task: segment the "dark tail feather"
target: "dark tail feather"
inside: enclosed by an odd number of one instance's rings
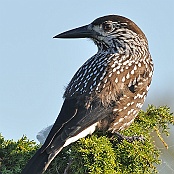
[[[24,169],[23,169],[21,174],[43,174],[46,170],[51,162],[62,149],[63,148],[63,144],[58,144],[60,145],[59,147],[57,144],[59,143],[55,144],[58,146],[54,148],[52,150],[48,148],[47,150],[42,151],[42,148],[39,149],[35,154],[29,161],[26,165]]]
[[[45,150],[42,154],[40,148],[36,153],[29,161],[23,170],[21,174],[42,174],[45,170],[45,166],[48,162],[48,158],[49,156],[46,152]]]

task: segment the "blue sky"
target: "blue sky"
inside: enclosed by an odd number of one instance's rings
[[[174,90],[173,85],[174,80],[173,76],[174,72],[173,63],[174,19],[174,0],[165,1],[153,0],[146,0],[142,1],[134,0],[129,1],[124,0],[96,1],[91,0],[85,1],[70,1],[66,0],[62,1],[50,0],[51,1],[31,0],[22,1],[0,0],[0,7],[0,78],[0,131],[6,139],[18,139],[24,134],[31,139],[37,140],[35,137],[38,131],[54,122],[61,107],[63,101],[62,96],[66,86],[77,69],[90,57],[97,51],[96,47],[89,39],[77,39],[71,40],[53,39],[52,37],[60,32],[90,23],[97,17],[109,14],[117,14],[125,16],[133,20],[145,33],[149,41],[149,46],[155,65],[155,72],[150,90],[145,106],[149,103],[156,105],[168,105],[174,108],[173,100],[174,96]]]
[[[80,26],[88,24],[98,17],[109,14],[118,14],[129,18],[135,22],[144,32],[148,38],[150,50],[155,64],[155,71],[151,87],[146,101],[143,108],[146,108],[148,104],[161,105],[169,105],[174,112],[174,105],[173,101],[174,97],[174,80],[173,76],[174,72],[173,64],[174,18],[174,0],[163,0],[107,0],[96,1],[92,0],[85,1],[75,0],[71,1],[67,0],[62,1],[52,0],[48,1],[44,0],[24,0],[26,1],[17,0],[13,1],[9,0],[0,0],[0,133],[7,139],[11,139],[18,140],[24,133],[30,139],[36,140],[36,135],[40,130],[54,122],[60,110],[63,101],[62,97],[65,88],[77,69],[90,57],[97,52],[97,47],[88,39],[72,39],[74,40],[53,39],[52,37],[61,32]],[[166,173],[169,174],[174,172],[172,165],[174,160],[172,155],[174,146],[173,138],[174,134],[174,127],[171,128],[173,132],[170,138],[168,151],[158,144],[159,148],[163,150],[163,165],[159,169],[162,174]]]

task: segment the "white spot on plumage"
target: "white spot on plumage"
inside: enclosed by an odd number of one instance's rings
[[[96,80],[93,84],[93,86],[96,86]]]
[[[116,69],[118,70],[122,67],[120,65],[117,65]]]
[[[146,89],[148,91],[150,87],[151,86],[147,86]]]
[[[84,85],[84,88],[86,88],[87,84],[86,82]]]
[[[131,113],[131,111],[127,111],[129,112],[126,114],[130,115]]]
[[[118,109],[114,108],[116,109],[113,109],[114,112],[118,111]]]
[[[146,93],[147,92],[144,92],[141,94],[138,93],[134,98],[134,99],[139,98],[143,98]]]
[[[115,83],[118,83],[118,78],[116,78],[115,81]]]
[[[98,71],[96,69],[94,72],[94,75],[97,74]]]
[[[125,82],[125,77],[123,77],[122,80],[122,82]]]
[[[137,82],[139,82],[141,78],[140,74],[137,79]]]
[[[83,78],[86,74],[87,70],[86,68],[83,74]]]
[[[116,64],[114,64],[116,63],[112,64],[111,68],[114,68]]]
[[[121,118],[117,121],[120,122],[121,122],[125,119],[123,118]]]
[[[136,82],[136,78],[134,79],[132,84],[135,85],[137,81]]]
[[[119,130],[123,130],[125,126],[125,124],[123,124],[119,129]]]
[[[102,70],[105,68],[101,67],[100,71],[104,71]]]
[[[100,81],[97,86],[98,88],[101,84],[101,83]]]
[[[113,124],[115,125],[113,126],[115,126],[120,123],[118,122],[117,122]]]
[[[134,68],[134,70],[137,70],[137,65],[135,65]]]
[[[130,77],[129,71],[127,75],[126,74],[126,79],[129,79]]]
[[[109,80],[105,79],[104,83],[108,83],[106,82]]]
[[[125,70],[122,68],[119,70],[122,72]]]
[[[130,81],[128,85],[128,87],[132,86],[132,81]]]
[[[134,116],[137,112],[135,109],[133,112]]]
[[[97,67],[96,68],[95,64],[93,64],[94,68],[93,67],[93,71],[95,71]]]
[[[143,85],[143,82],[139,82],[138,85]]]
[[[83,88],[81,88],[80,90],[82,93],[83,89]]]
[[[77,88],[76,91],[79,91],[79,88]]]
[[[134,95],[134,100],[138,98],[137,94],[135,97]]]
[[[118,68],[113,68],[113,72],[115,72],[117,69]]]
[[[134,74],[134,68],[131,72],[131,74]]]
[[[85,137],[89,134],[92,134],[95,130],[98,123],[94,123],[94,124],[90,126],[75,136],[68,139],[67,140],[63,146],[64,147],[65,147],[74,142],[81,138]]]
[[[135,110],[133,109],[129,110],[132,112]]]
[[[124,66],[129,63],[129,60],[127,60],[123,62],[123,64]]]
[[[149,77],[152,77],[153,73],[153,71],[152,71],[149,73]]]
[[[129,61],[128,66],[131,66],[132,64],[132,62],[130,62]]]
[[[141,103],[137,103],[136,106],[137,108],[141,108],[143,104]]]
[[[110,78],[112,75],[112,73],[110,73],[109,76]]]
[[[120,74],[120,71],[118,69],[117,74]]]
[[[128,97],[125,93],[123,96],[125,98],[129,98],[129,95]]]
[[[93,81],[96,81],[97,77],[96,75],[93,79]]]
[[[124,126],[124,127],[127,126],[131,125],[134,120],[133,118],[131,121],[130,119],[130,121],[125,123]]]

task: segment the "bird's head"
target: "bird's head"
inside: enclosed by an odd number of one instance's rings
[[[116,48],[117,50],[120,48],[125,49],[130,46],[134,47],[135,45],[140,44],[141,40],[145,41],[147,43],[146,37],[139,27],[132,21],[129,19],[121,16],[115,15],[107,15],[109,16],[104,16],[96,19],[91,23],[90,24],[64,32],[53,37],[56,38],[88,38],[92,39],[99,48],[100,49]]]

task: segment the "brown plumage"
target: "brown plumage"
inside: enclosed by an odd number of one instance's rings
[[[65,32],[54,37],[57,38],[91,38],[98,47],[98,52],[84,63],[75,74],[65,90],[64,97],[64,103],[60,113],[54,125],[43,146],[30,161],[22,173],[29,174],[36,174],[43,173],[54,158],[61,150],[62,148],[79,139],[89,134],[93,133],[96,129],[110,131],[113,133],[121,131],[130,126],[141,108],[143,104],[151,82],[153,71],[153,63],[149,52],[147,39],[144,34],[136,24],[130,20],[124,17],[115,15],[109,15],[94,20],[91,24]]]

